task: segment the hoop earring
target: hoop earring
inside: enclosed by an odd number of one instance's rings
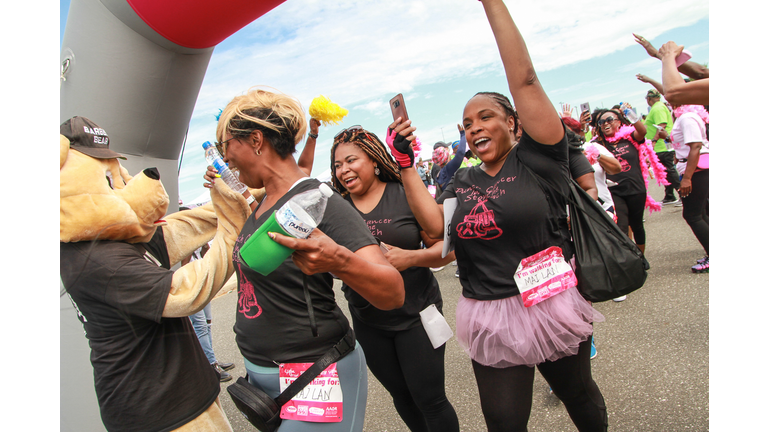
[[[376,166],[374,169],[375,176],[376,174],[377,176],[380,175],[380,171],[378,167]]]
[[[259,156],[261,155],[261,153],[260,149],[257,149],[256,151],[256,155]]]

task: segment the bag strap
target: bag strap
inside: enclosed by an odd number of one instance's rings
[[[303,273],[303,287],[305,299],[308,307],[308,312],[310,323],[311,330],[314,337],[318,337],[318,330],[316,320],[314,314],[312,302],[310,293],[308,288],[307,279],[307,275]]]
[[[351,326],[348,331],[342,339],[338,342],[292,383],[275,399],[279,407],[281,407],[296,395],[330,365],[343,357],[355,348],[355,335]]]
[[[601,219],[588,212],[578,203],[574,200],[572,196],[567,196],[561,192],[558,188],[554,187],[546,180],[541,177],[523,162],[521,158],[518,158],[523,165],[534,177],[541,187],[541,182],[544,182],[550,185],[550,188],[554,190],[568,201],[571,206],[582,214],[587,216],[597,223],[602,224],[606,222],[605,219]],[[575,193],[577,188],[583,191],[579,185],[570,177],[568,177],[571,194]],[[624,236],[620,237],[623,243],[631,248],[636,246],[628,237]],[[588,199],[601,209],[602,213],[606,211],[600,207],[592,197]]]
[[[551,187],[548,188],[554,190],[563,196],[563,194],[531,169],[523,160],[518,153],[517,156],[518,161],[520,162],[533,177],[544,194],[550,209],[549,221],[551,230],[555,233],[562,237],[565,242],[569,242],[571,240],[571,236],[570,232],[562,232],[567,231],[567,227],[562,226],[554,210],[554,206],[551,201],[548,189],[543,186],[542,181]]]

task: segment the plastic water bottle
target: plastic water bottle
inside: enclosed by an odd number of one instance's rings
[[[247,190],[247,186],[240,182],[237,176],[229,168],[223,160],[223,159],[214,145],[208,141],[207,141],[202,144],[205,151],[205,156],[208,163],[216,169],[224,182],[233,190],[241,194]]]
[[[620,102],[620,109],[624,115],[631,124],[633,124],[640,120],[640,117],[633,109],[629,108],[627,104],[622,102],[621,104]]]
[[[294,237],[302,239],[308,237],[311,233],[320,223],[324,214],[328,199],[333,193],[329,186],[322,182],[317,189],[310,190],[296,195],[288,201],[276,212],[275,216],[277,221],[286,233]]]
[[[268,232],[274,232],[303,239],[309,236],[322,220],[328,199],[333,193],[329,186],[323,183],[318,188],[295,195],[278,210],[273,212],[254,234],[245,241],[239,251],[240,256],[246,265],[264,276],[268,275],[282,264],[295,251],[276,242],[268,236]]]

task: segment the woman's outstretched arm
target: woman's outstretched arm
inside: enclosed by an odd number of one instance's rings
[[[556,144],[562,139],[564,132],[559,115],[546,94],[535,72],[531,59],[524,41],[507,8],[502,0],[482,0],[486,15],[493,31],[505,70],[510,91],[521,124],[525,125],[525,131],[536,141],[543,144]]]

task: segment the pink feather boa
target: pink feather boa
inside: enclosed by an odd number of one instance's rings
[[[597,147],[593,144],[588,144],[588,145],[585,149],[585,154],[591,166],[598,162],[597,161],[597,157],[600,153]]]
[[[414,155],[415,159],[419,158],[421,153],[422,148],[422,144],[419,138],[414,136],[414,140],[412,142],[412,147],[414,151]]]
[[[683,105],[674,109],[675,118],[679,118],[685,113],[689,112],[693,112],[697,114],[705,123],[709,123],[709,114],[706,110],[702,105]]]
[[[638,143],[632,135],[635,130],[634,126],[624,125],[611,137],[606,137],[607,141],[613,144],[623,139],[630,141],[638,151],[641,171],[643,176],[646,188],[647,189],[649,185],[649,172],[648,165],[643,161],[648,161],[653,168],[657,184],[663,186],[670,185],[666,178],[666,169],[660,162],[651,145],[650,141],[645,139],[643,143]],[[647,193],[645,206],[651,213],[655,211],[660,211],[663,205],[656,201]]]

